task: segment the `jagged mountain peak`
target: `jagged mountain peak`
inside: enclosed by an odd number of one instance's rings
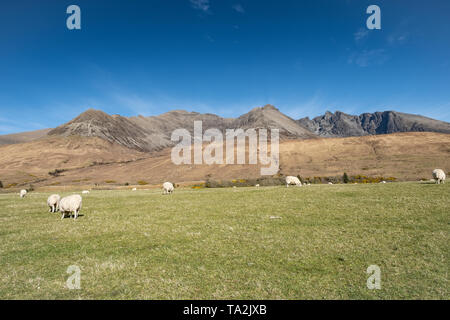
[[[349,114],[339,111],[332,113],[328,111],[323,115],[311,119],[307,117],[297,120],[297,122],[316,134],[323,137],[338,137],[359,136],[400,132],[420,132],[424,131],[431,132],[435,132],[450,133],[450,124],[442,121],[436,120],[418,115],[403,113],[390,110],[380,112],[368,113],[364,113],[358,116]]]

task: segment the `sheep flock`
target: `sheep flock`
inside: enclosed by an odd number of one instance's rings
[[[57,194],[51,194],[47,200],[47,205],[49,208],[49,212],[54,213],[59,211],[62,214],[61,221],[66,215],[73,216],[76,220],[82,207],[82,197],[77,194],[70,195],[62,198]],[[436,184],[444,184],[446,179],[446,173],[441,169],[436,169],[432,171],[433,182],[434,180]],[[285,179],[286,183],[286,187],[293,185],[300,187],[302,184],[299,178],[294,176],[287,176]],[[164,196],[165,195],[174,193],[174,184],[170,182],[164,182],[162,186]],[[28,190],[22,189],[19,193],[20,198],[24,198],[28,194]],[[89,190],[83,190],[81,194],[90,194]],[[137,191],[137,188],[132,188],[131,191]],[[256,183],[255,187],[260,187],[260,185]],[[308,182],[303,185],[310,185],[310,183]],[[386,181],[379,182],[385,184]],[[236,189],[236,186],[232,187]],[[331,182],[327,184],[331,184]]]

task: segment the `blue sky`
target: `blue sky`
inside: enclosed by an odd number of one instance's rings
[[[314,117],[328,110],[355,113],[392,110],[421,114],[450,122],[450,1],[362,0],[269,1],[245,0],[39,0],[14,0],[0,4],[0,134],[54,127],[71,119],[88,108],[96,108],[112,114],[131,115],[156,115],[174,109],[213,113],[228,117],[238,116],[257,106],[272,104],[293,118]],[[81,30],[67,30],[66,25],[66,7],[76,3],[81,9]],[[381,30],[367,30],[366,25],[366,7],[376,3],[381,9]]]

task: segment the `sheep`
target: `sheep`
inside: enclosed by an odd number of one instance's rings
[[[132,191],[137,191],[137,188],[133,188]]]
[[[333,185],[333,183],[332,182],[328,182],[328,185]]]
[[[386,183],[386,181],[382,181],[379,183],[384,184]]]
[[[294,184],[300,187],[301,185],[302,187],[302,185],[300,181],[297,177],[291,176],[287,176],[286,179],[286,186],[289,187],[289,185]]]
[[[258,184],[256,184],[255,187],[260,187],[260,185]]]
[[[169,182],[165,182],[163,185],[163,194],[171,194],[173,192],[174,188],[173,184]]]
[[[83,194],[88,194],[91,192],[87,190],[83,190],[82,193]]]
[[[434,169],[432,173],[434,179],[436,183],[436,184],[445,183],[446,176],[443,170],[441,169]]]
[[[58,211],[59,209],[59,203],[61,198],[60,197],[58,194],[54,194],[50,196],[49,195],[47,202],[47,204],[50,208],[49,212],[51,212],[53,213]]]
[[[22,189],[19,194],[20,198],[24,198],[26,196],[27,192],[27,190],[23,189]]]
[[[74,194],[76,195],[72,195],[62,198],[59,203],[59,209],[62,214],[61,220],[64,219],[66,213],[69,213],[69,217],[72,212],[74,215],[74,220],[77,219],[79,211],[81,210],[82,202],[82,198],[80,195]]]

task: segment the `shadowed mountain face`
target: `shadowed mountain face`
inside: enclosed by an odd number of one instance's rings
[[[422,116],[391,111],[369,113],[365,113],[358,116],[350,115],[337,111],[334,113],[327,112],[323,115],[310,119],[307,117],[296,121],[301,125],[317,135],[323,137],[345,137],[384,134],[400,132],[431,132],[450,133],[450,123],[432,119]]]
[[[271,105],[260,108],[256,108],[236,119],[228,118],[222,118],[216,115],[182,111],[171,111],[158,116],[145,117],[141,116],[128,118],[117,115],[111,116],[101,111],[90,109],[71,121],[50,131],[48,135],[70,136],[74,135],[83,136],[95,136],[140,151],[152,151],[159,150],[172,145],[171,136],[173,131],[180,128],[188,130],[193,136],[194,126],[194,121],[202,121],[202,131],[212,128],[217,128],[225,134],[226,129],[244,129],[253,128],[280,129],[280,138],[293,138],[297,139],[316,138],[316,136],[294,120],[288,117]]]

